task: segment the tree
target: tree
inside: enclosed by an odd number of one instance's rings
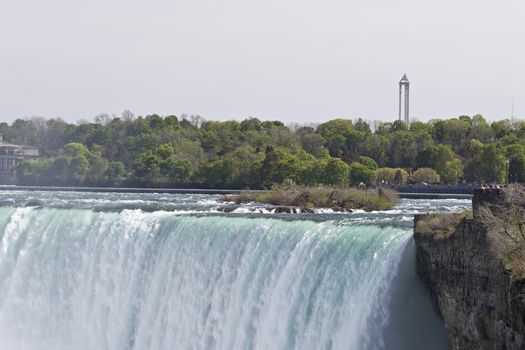
[[[83,157],[89,158],[91,154],[87,147],[80,143],[74,142],[65,145],[62,152],[65,156],[70,157],[85,156]]]
[[[468,141],[468,137],[470,133],[471,129],[471,124],[467,121],[453,118],[448,120],[444,122],[444,128],[443,143],[447,144],[453,148],[456,152],[460,152],[465,146]]]
[[[408,125],[401,121],[374,124],[374,130],[363,120],[334,119],[316,126],[295,124],[289,128],[279,121],[262,121],[256,118],[249,118],[241,122],[231,121],[220,122],[206,121],[199,116],[151,115],[135,118],[131,112],[125,111],[120,117],[102,115],[94,122],[67,123],[60,119],[46,120],[40,117],[16,120],[12,124],[0,123],[0,131],[6,142],[37,146],[43,158],[21,164],[17,173],[20,183],[98,185],[124,183],[142,185],[185,183],[192,182],[202,187],[265,188],[289,179],[299,184],[341,184],[350,182],[351,173],[348,164],[354,162],[353,171],[359,173],[360,165],[377,172],[377,182],[402,183],[407,182],[407,171],[420,168],[433,168],[444,182],[453,183],[463,179],[467,181],[504,181],[506,160],[509,159],[509,176],[512,181],[525,181],[525,122],[496,121],[490,125],[481,115],[467,116],[426,122],[416,121]],[[89,170],[84,174],[85,159]]]
[[[376,127],[376,135],[386,136],[390,134],[392,131],[392,127],[393,123],[389,122],[378,122],[377,126]]]
[[[42,159],[28,160],[24,160],[20,162],[15,171],[17,179],[20,184],[27,185],[52,185],[57,183],[57,175],[52,170],[54,160],[50,158],[40,158]]]
[[[267,131],[268,139],[270,140],[270,144],[275,147],[287,148],[292,152],[299,152],[301,149],[301,145],[296,135],[290,132],[288,128],[284,126],[275,126]]]
[[[46,135],[46,142],[44,148],[42,145],[38,146],[41,153],[47,156],[57,156],[60,150],[68,141],[69,136],[73,128],[73,126],[67,123],[63,120],[59,118],[49,119],[46,123],[47,130]]]
[[[285,180],[291,180],[298,184],[303,184],[306,180],[305,174],[307,176],[310,165],[315,159],[314,157],[303,151],[297,154],[293,154],[284,148],[279,148],[267,147],[266,151],[264,155],[264,160],[257,159],[253,162],[261,163],[257,181],[262,187],[270,188],[273,184],[277,184],[281,183]],[[247,170],[252,167],[246,167],[243,169]],[[238,169],[243,167],[235,165]],[[249,176],[246,172],[244,176]],[[249,153],[253,154],[253,151]]]
[[[472,158],[477,155],[481,153],[483,149],[483,145],[479,140],[475,139],[471,139],[468,144],[463,153],[464,156],[468,158]]]
[[[83,183],[85,179],[89,169],[90,164],[87,158],[83,155],[79,155],[69,159],[68,169],[69,171],[68,173],[69,177],[68,182],[75,185],[78,185]]]
[[[393,122],[391,127],[390,132],[402,131],[406,131],[408,130],[408,126],[405,122],[400,120],[397,120]]]
[[[415,158],[417,151],[415,143],[415,138],[410,132],[406,131],[397,131],[389,135],[390,145],[388,156],[389,159],[388,164],[393,167],[412,168],[415,162]]]
[[[320,124],[318,128],[317,127],[317,132],[321,135],[327,140],[339,135],[345,137],[353,131],[353,124],[351,120],[345,119],[334,119],[327,122]]]
[[[525,136],[525,122],[523,121],[515,121],[513,124],[513,129],[515,133],[518,138],[524,138]]]
[[[389,140],[386,136],[374,134],[365,138],[358,146],[358,152],[360,155],[369,157],[375,160],[379,165],[384,166],[387,161],[387,152],[390,148],[390,144]]]
[[[175,147],[175,151],[174,158],[180,160],[187,160],[192,163],[192,167],[194,171],[198,169],[205,160],[205,155],[203,150],[199,141],[194,141],[183,139],[177,142]]]
[[[108,160],[102,157],[100,153],[91,153],[88,159],[89,167],[88,172],[85,179],[87,183],[94,184],[103,184],[106,180],[105,176],[106,176],[109,164]]]
[[[233,169],[231,175],[233,179],[232,182],[232,186],[240,188],[255,188],[258,182],[258,177],[254,172],[254,168],[259,168],[264,158],[264,154],[261,152],[256,152],[253,147],[246,145],[239,147],[234,151],[225,157],[231,158]]]
[[[353,162],[350,166],[349,176],[350,184],[354,186],[360,185],[361,183],[368,184],[375,182],[375,171],[362,164],[358,162]]]
[[[342,135],[334,135],[327,140],[326,145],[327,149],[329,150],[329,154],[334,157],[343,157],[346,153],[347,155],[346,141],[345,137]]]
[[[410,177],[412,182],[417,183],[439,183],[440,181],[440,177],[438,173],[434,170],[430,168],[419,168]]]
[[[370,125],[361,118],[359,118],[354,124],[354,129],[358,131],[362,132],[366,135],[372,134],[371,133]]]
[[[425,148],[433,143],[432,139],[431,126],[422,122],[416,121],[410,125],[410,131],[414,136],[415,142],[417,149]]]
[[[509,161],[509,182],[518,182],[522,183],[525,182],[525,146],[521,144],[515,144],[508,146],[506,150],[507,158]]]
[[[157,176],[160,169],[159,166],[159,158],[152,151],[148,151],[141,154],[133,163],[135,171],[135,175],[140,178],[142,178],[147,181],[151,181],[153,179]]]
[[[33,117],[29,119],[18,119],[12,124],[12,128],[13,132],[10,141],[20,144],[25,145],[33,145],[39,147],[45,144],[46,134],[46,122],[44,118],[38,117]],[[7,134],[10,135],[9,131]]]
[[[113,161],[108,164],[107,174],[107,178],[108,178],[110,183],[115,185],[119,185],[125,180],[126,172],[125,166],[122,162],[118,161]]]
[[[112,119],[112,118],[109,114],[105,113],[103,113],[96,116],[95,115],[94,121],[95,119],[95,123],[99,124],[105,127],[107,127],[110,123]]]
[[[440,172],[441,178],[444,182],[449,183],[457,183],[460,178],[462,178],[464,172],[463,170],[463,166],[460,160],[457,158],[446,162],[444,166],[442,171]]]
[[[240,124],[241,131],[243,131],[244,132],[249,130],[260,131],[262,122],[257,118],[252,118],[254,117],[243,120]]]
[[[172,182],[179,183],[183,183],[189,180],[193,173],[193,166],[191,162],[186,160],[173,160],[170,162],[169,173],[169,177]]]
[[[418,152],[416,159],[416,165],[420,168],[431,168],[437,171],[441,178],[445,181],[450,180],[448,181],[455,182],[463,173],[461,166],[461,175],[459,175],[459,170],[461,163],[452,149],[447,145],[438,144],[438,145],[431,146],[424,148]],[[447,170],[446,164],[450,163]],[[448,170],[449,174],[445,174]],[[458,176],[452,175],[456,173]]]
[[[325,154],[326,150],[324,146],[326,141],[321,135],[312,133],[311,134],[307,134],[301,137],[301,141],[302,147],[305,151],[317,157],[321,157]]]
[[[443,143],[445,139],[446,132],[445,127],[446,129],[446,122],[443,120],[434,120],[436,121],[431,121],[432,131],[431,129],[432,137],[435,141],[439,143]]]
[[[357,146],[366,136],[367,132],[355,129],[351,120],[341,119],[335,119],[322,124],[318,127],[317,132],[327,140],[326,145],[331,156],[336,157],[343,157],[355,153]],[[362,129],[366,129],[362,121],[359,127]]]
[[[512,133],[512,127],[511,123],[507,118],[506,120],[496,121],[491,124],[491,128],[494,135],[497,139],[503,138],[503,137],[507,136]]]
[[[492,140],[492,131],[489,125],[486,121],[483,116],[478,114],[472,117],[472,122],[470,138],[472,139],[476,139],[483,143],[486,143]]]
[[[379,168],[376,172],[376,182],[380,184],[382,183],[391,184],[405,184],[408,180],[409,175],[404,169],[396,168]]]
[[[156,114],[151,114],[153,115],[148,115],[145,117],[145,121],[149,124],[149,127],[153,130],[157,129],[161,129],[165,127],[165,121],[163,118]]]
[[[207,185],[213,188],[224,188],[231,187],[233,182],[233,175],[232,177],[233,165],[230,159],[218,159],[218,160],[210,162],[204,165],[201,171],[201,177],[206,181]]]
[[[163,144],[156,148],[156,153],[159,157],[163,159],[167,159],[171,157],[175,152],[173,148],[170,144]]]
[[[241,125],[236,121],[217,122],[207,121],[202,124],[201,130],[203,131],[202,138],[202,145],[205,151],[215,153],[222,151],[231,151],[240,145],[241,141]]]
[[[332,185],[341,185],[346,184],[348,179],[349,173],[349,168],[347,164],[341,160],[337,158],[330,158],[326,162],[324,168],[324,173],[321,182],[325,184]]]
[[[394,185],[395,184],[402,184],[407,182],[408,178],[408,173],[403,169],[396,169],[393,180]]]
[[[369,168],[369,169],[374,170],[374,171],[378,169],[378,165],[376,161],[373,159],[369,157],[364,156],[360,156],[358,161],[362,164]]]
[[[493,182],[498,183],[505,182],[505,175],[506,161],[505,154],[504,150],[502,146],[498,144],[490,144],[484,146],[483,151],[477,159],[477,163],[479,171],[479,176],[482,182]]]
[[[135,115],[130,111],[128,110],[124,110],[121,115],[123,120],[127,122],[133,122],[134,118],[135,120]]]

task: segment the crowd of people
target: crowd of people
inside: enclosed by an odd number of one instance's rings
[[[478,188],[478,189],[485,190],[494,190],[499,189],[510,188],[518,185],[510,185],[506,183],[504,184],[496,184],[490,183],[492,184],[480,184]]]

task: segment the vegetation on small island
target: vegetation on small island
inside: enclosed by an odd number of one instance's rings
[[[330,187],[321,186],[317,187],[299,187],[294,184],[288,183],[280,186],[273,186],[272,190],[260,193],[254,192],[243,192],[233,195],[225,196],[222,200],[232,201],[238,204],[243,203],[257,202],[287,207],[298,207],[303,211],[307,211],[314,208],[330,208],[336,211],[350,211],[354,209],[361,209],[366,211],[389,210],[398,202],[399,198],[395,192],[387,189],[362,189]]]
[[[489,124],[481,115],[459,117],[446,120],[415,121],[408,125],[400,121],[369,123],[362,120],[335,119],[318,125],[285,125],[278,121],[262,121],[254,117],[241,121],[207,121],[198,116],[160,116],[155,114],[137,118],[127,111],[118,117],[105,114],[97,116],[94,122],[69,123],[57,118],[48,120],[41,118],[19,119],[11,124],[0,123],[0,131],[5,141],[38,147],[42,157],[36,160],[22,162],[16,172],[19,184],[46,185],[194,187],[252,189],[267,189],[286,180],[292,180],[300,186],[341,186],[377,183],[402,184],[410,182],[442,183],[471,182],[504,182],[507,159],[510,181],[525,182],[525,122],[504,120]]]

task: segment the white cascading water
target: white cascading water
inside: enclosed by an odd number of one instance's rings
[[[442,323],[433,311],[429,300],[415,276],[410,228],[366,225],[348,225],[335,221],[286,220],[268,217],[230,217],[222,215],[180,215],[166,211],[144,212],[140,210],[109,212],[81,209],[0,207],[0,349],[318,349],[448,349]]]

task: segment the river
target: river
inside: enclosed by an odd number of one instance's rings
[[[431,211],[458,211],[470,206],[470,200],[450,199],[426,200],[404,199],[391,211],[373,212],[335,213],[327,209],[311,214],[275,214],[271,206],[254,204],[238,205],[220,202],[218,195],[186,194],[0,191],[0,349],[336,349],[449,349],[443,323],[433,308],[427,292],[416,277],[412,224],[414,214]]]

